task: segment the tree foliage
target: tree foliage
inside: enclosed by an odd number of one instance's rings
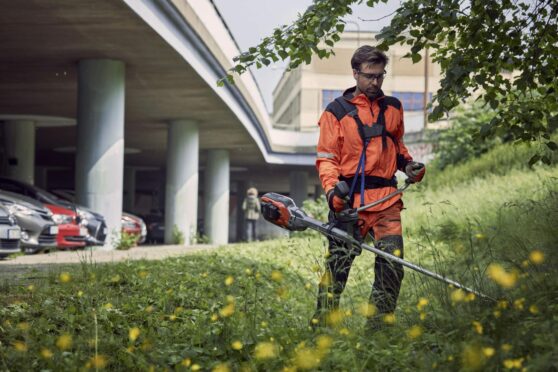
[[[539,140],[546,143],[548,150],[556,150],[558,146],[550,140],[550,135],[558,126],[558,86],[556,75],[558,66],[558,0],[500,0],[494,1],[468,0],[405,0],[398,9],[390,24],[377,35],[378,47],[386,51],[395,44],[408,45],[411,51],[405,56],[417,64],[426,50],[432,60],[441,66],[442,75],[441,86],[433,100],[433,109],[429,117],[431,121],[441,119],[451,110],[472,96],[497,112],[494,118],[478,129],[483,137],[494,137],[509,133],[514,139],[524,141]],[[352,13],[351,6],[365,0],[316,0],[294,23],[276,28],[270,36],[264,38],[261,43],[235,58],[236,64],[219,83],[234,82],[233,73],[241,74],[252,66],[259,68],[280,60],[288,60],[288,69],[294,69],[303,63],[310,64],[313,55],[323,58],[329,57],[345,26],[343,18]],[[365,3],[372,8],[381,0],[369,0]],[[549,159],[548,155],[540,154],[540,159],[545,163]]]

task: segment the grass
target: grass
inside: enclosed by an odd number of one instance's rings
[[[140,261],[101,265],[86,262],[48,274],[45,279],[14,283],[6,282],[0,290],[0,370],[63,370],[96,369],[124,370],[277,371],[311,370],[352,371],[417,370],[556,370],[558,366],[558,285],[554,252],[558,242],[556,227],[558,223],[558,168],[554,167],[514,168],[507,172],[466,178],[446,185],[440,181],[436,187],[418,186],[406,193],[404,216],[406,258],[500,299],[499,303],[485,302],[407,269],[393,326],[373,333],[364,329],[370,285],[373,278],[373,255],[365,252],[355,262],[339,313],[335,313],[328,328],[312,331],[309,325],[326,250],[326,240],[314,234],[296,234],[290,239],[231,245],[217,250],[154,262]],[[483,162],[492,161],[489,153]]]

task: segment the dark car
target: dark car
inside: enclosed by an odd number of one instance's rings
[[[7,191],[23,195],[36,200],[44,204],[54,205],[75,211],[78,216],[78,223],[87,229],[87,233],[85,236],[86,245],[103,245],[107,234],[107,228],[105,220],[103,216],[88,209],[82,206],[76,205],[71,201],[47,191],[26,183],[5,177],[0,177],[0,190]]]
[[[17,224],[15,217],[10,214],[7,208],[0,204],[0,258],[4,258],[11,254],[16,253],[20,251],[20,247],[21,229]]]
[[[4,191],[0,191],[0,203],[4,205],[15,218],[21,229],[21,249],[27,253],[36,253],[41,251],[55,249],[57,244],[58,227],[52,219],[53,213],[45,207],[40,202],[22,195]]]

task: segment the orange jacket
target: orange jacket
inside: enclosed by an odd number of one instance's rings
[[[325,110],[319,120],[320,134],[317,149],[317,156],[316,165],[323,188],[327,192],[334,187],[339,180],[339,176],[351,177],[355,175],[363,147],[363,143],[358,131],[358,126],[354,119],[346,114],[339,122],[334,114],[332,103]],[[387,108],[384,115],[387,131],[398,141],[399,151],[404,163],[413,160],[403,142],[404,129],[403,114],[403,108],[401,102],[394,97],[384,96],[382,92],[372,103],[364,93],[354,97],[355,86],[344,92],[343,97],[357,107],[358,115],[363,123],[369,126],[376,122],[380,111],[379,100],[385,100]],[[382,137],[373,137],[368,145],[366,153],[365,175],[391,179],[397,170],[397,160],[398,150],[396,144],[388,137],[386,149],[382,149]],[[395,187],[383,187],[365,190],[365,205],[383,197],[394,191]],[[402,197],[398,195],[366,211],[380,211],[390,207]],[[354,194],[354,207],[360,206],[360,184],[356,184]]]

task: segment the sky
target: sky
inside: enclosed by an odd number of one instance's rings
[[[271,35],[274,28],[291,23],[297,19],[297,15],[304,12],[308,6],[312,4],[312,0],[212,0],[220,12],[242,52],[256,45],[265,37]],[[347,23],[346,30],[364,32],[378,31],[389,23],[392,16],[388,16],[396,10],[400,3],[400,0],[390,0],[386,3],[380,3],[372,9],[364,4],[353,7],[353,14],[346,18]],[[286,62],[280,62],[261,69],[252,69],[253,73],[262,93],[268,111],[272,112],[272,93],[285,68]],[[387,16],[381,20],[372,22],[362,20],[377,19]]]

